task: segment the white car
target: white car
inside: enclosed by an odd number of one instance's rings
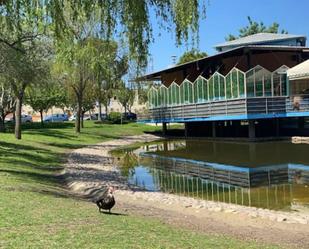
[[[21,122],[24,123],[30,123],[34,120],[32,120],[32,116],[31,115],[23,114],[21,116]],[[7,119],[6,117],[5,122],[9,123],[12,122],[10,123],[14,122],[14,118],[12,117],[8,118]]]
[[[95,115],[91,115],[91,116],[87,114],[85,114],[83,118],[83,120],[97,120],[96,116]],[[76,119],[76,114],[72,114],[74,115],[70,116],[69,121],[75,121]]]

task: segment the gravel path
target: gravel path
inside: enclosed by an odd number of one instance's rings
[[[126,179],[120,176],[118,168],[113,157],[110,156],[109,151],[120,147],[138,142],[143,142],[152,141],[159,138],[152,135],[147,135],[124,137],[121,139],[109,141],[75,150],[69,156],[65,169],[64,175],[67,185],[72,192],[87,198],[92,199],[103,191],[107,185],[112,185],[118,188],[115,194],[117,204],[116,210],[143,216],[159,218],[164,222],[174,225],[185,227],[202,232],[232,235],[244,239],[251,239],[256,240],[299,248],[309,248],[309,213],[305,212],[289,212],[274,211],[251,207],[246,207],[238,205],[206,201],[166,193],[148,192],[127,184]]]

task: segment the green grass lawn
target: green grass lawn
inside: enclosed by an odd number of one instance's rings
[[[67,195],[63,188],[59,179],[55,176],[62,168],[66,153],[73,149],[110,139],[116,139],[123,135],[134,135],[141,134],[145,131],[153,131],[159,128],[150,126],[135,124],[118,125],[96,124],[92,122],[85,122],[85,127],[79,136],[74,134],[73,125],[69,123],[60,125],[56,128],[48,127],[44,129],[27,127],[23,134],[23,139],[19,141],[15,140],[13,134],[0,134],[0,248],[265,248],[265,246],[255,244],[217,236],[209,236],[171,227],[151,219],[130,216],[104,215],[99,213],[93,203],[80,200]]]

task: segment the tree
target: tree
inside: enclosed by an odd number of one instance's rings
[[[30,85],[39,82],[43,82],[45,77],[48,77],[48,67],[46,64],[45,58],[49,58],[48,57],[45,52],[45,48],[41,47],[42,44],[39,44],[33,41],[31,43],[19,44],[20,50],[12,48],[4,44],[1,44],[0,49],[0,57],[4,58],[2,66],[5,69],[0,73],[3,80],[8,83],[11,89],[16,102],[15,115],[15,136],[17,139],[21,139],[21,113],[24,96],[26,88]]]
[[[5,130],[5,119],[8,114],[14,112],[15,110],[15,106],[16,102],[11,89],[9,85],[4,82],[0,82],[0,132],[4,132]]]
[[[127,73],[128,67],[128,59],[127,55],[119,56],[118,45],[115,41],[109,41],[96,38],[93,38],[88,40],[92,43],[93,51],[93,62],[92,66],[93,82],[95,89],[96,100],[98,104],[99,110],[98,120],[101,121],[101,117],[102,111],[101,109],[102,103],[105,107],[105,111],[107,115],[107,109],[111,99],[115,94],[115,90],[120,86],[121,82],[121,78]]]
[[[252,20],[250,16],[246,17],[248,18],[249,25],[239,29],[239,35],[235,35],[229,34],[225,39],[228,41],[234,40],[239,38],[255,34],[260,33],[280,33],[285,34],[289,33],[287,31],[283,29],[280,32],[279,28],[279,24],[275,22],[273,23],[269,26],[265,26],[263,22],[258,23],[258,22]]]
[[[6,20],[0,20],[0,41],[10,46],[19,49],[16,45],[22,40],[27,40],[31,35],[20,36],[16,39],[8,39],[2,35],[3,27],[7,30],[16,33],[21,33],[24,21],[33,25],[33,30],[43,30],[46,28],[52,28],[54,36],[58,39],[69,36],[74,37],[74,33],[70,29],[70,24],[75,22],[80,16],[84,16],[88,21],[94,17],[97,19],[96,28],[107,40],[114,36],[119,36],[128,46],[130,57],[138,62],[140,67],[146,67],[148,52],[150,42],[153,41],[153,32],[150,13],[154,13],[161,27],[171,30],[175,30],[176,41],[178,45],[192,37],[193,42],[198,40],[198,36],[199,20],[201,16],[205,18],[206,1],[202,1],[190,0],[157,0],[153,1],[143,0],[136,1],[128,0],[107,0],[103,1],[95,0],[85,0],[81,1],[69,0],[24,1],[12,0],[6,1],[0,1],[0,17],[7,16]]]
[[[35,86],[30,87],[26,92],[26,96],[25,103],[29,104],[32,108],[35,111],[40,113],[41,120],[41,124],[43,127],[43,112],[47,112],[51,107],[56,106],[62,106],[63,103],[65,98],[65,92],[62,88],[61,85],[56,82],[52,81],[54,82],[49,82],[46,84],[39,84]]]
[[[185,52],[179,59],[177,65],[178,65],[192,61],[202,58],[206,57],[208,53],[202,52],[196,49],[192,49],[192,50]]]
[[[127,88],[124,83],[123,81],[121,85],[121,86],[117,91],[117,98],[120,104],[124,107],[125,111],[125,114],[127,111],[131,112],[131,108],[134,102],[135,95],[135,91],[132,89]]]

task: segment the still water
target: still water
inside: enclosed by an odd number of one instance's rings
[[[137,185],[151,191],[161,191],[208,200],[279,210],[297,210],[309,207],[309,145],[301,144],[293,144],[289,142],[274,142],[252,143],[223,142],[200,140],[164,140],[124,149],[113,152],[120,161],[121,173],[127,177],[129,183]]]

